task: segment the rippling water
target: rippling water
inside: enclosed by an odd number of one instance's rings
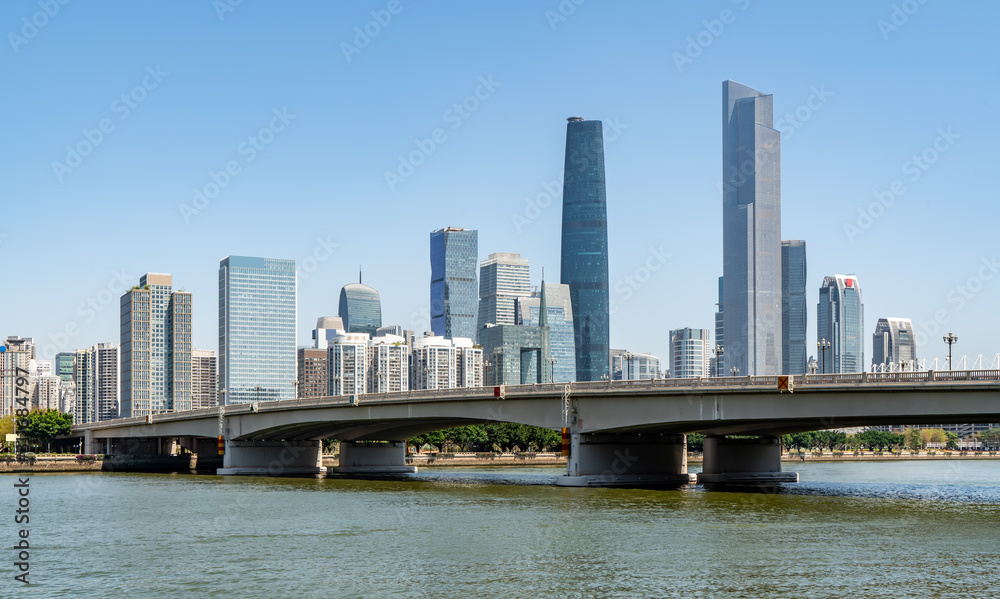
[[[713,491],[694,486],[674,490],[553,488],[552,484],[562,468],[426,470],[410,478],[312,479],[89,473],[31,475],[31,588],[12,580],[16,537],[14,475],[0,475],[0,510],[7,510],[0,536],[6,554],[0,561],[0,596],[63,597],[458,597],[998,597],[1000,589],[1000,461],[958,462],[816,463],[796,465],[803,482],[768,492]]]

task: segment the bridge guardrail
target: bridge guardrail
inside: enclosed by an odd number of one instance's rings
[[[710,377],[675,379],[652,379],[563,383],[544,383],[524,385],[506,385],[506,399],[527,399],[541,395],[562,395],[568,383],[572,392],[588,391],[669,388],[684,388],[696,390],[706,387],[777,387],[777,375]],[[834,374],[807,374],[791,376],[793,388],[800,388],[812,385],[846,384],[984,381],[1000,381],[1000,370],[928,371],[846,373]],[[494,386],[433,390],[418,390],[358,395],[357,402],[361,407],[372,404],[445,400],[449,398],[465,399],[494,398]],[[148,417],[134,417],[77,425],[78,430],[96,427],[105,427],[112,422],[117,426],[155,424],[159,419],[198,418],[219,415],[218,407],[179,412],[159,414]],[[350,405],[350,395],[262,402],[255,404],[258,412],[294,407]],[[252,412],[251,404],[227,405],[224,410],[227,417]]]

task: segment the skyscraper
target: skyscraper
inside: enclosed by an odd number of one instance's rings
[[[73,361],[76,354],[72,352],[62,352],[56,354],[53,366],[53,373],[60,377],[65,382],[72,381],[73,375]]]
[[[671,378],[694,378],[709,376],[709,363],[711,355],[709,329],[702,329],[683,328],[669,331]]]
[[[207,408],[218,406],[218,390],[217,359],[214,350],[192,350],[192,409]]]
[[[800,240],[783,240],[781,247],[782,275],[782,358],[783,362],[782,373],[787,375],[802,374],[807,372],[806,334],[807,330],[806,288],[806,243]]]
[[[147,273],[140,278],[139,285],[125,292],[120,300],[121,382],[121,417],[136,417],[191,409],[191,373],[192,297],[189,292],[172,292],[172,277],[168,274]]]
[[[17,384],[18,377],[27,375],[30,364],[34,357],[34,345],[31,338],[26,339],[12,336],[3,344],[5,351],[0,354],[0,405],[2,405],[2,415],[13,414],[16,409],[30,408],[30,405],[21,405],[17,400],[23,398],[27,400],[27,396],[19,395],[17,389],[21,385]]]
[[[736,367],[742,375],[780,374],[782,367],[782,335],[780,189],[780,133],[773,128],[772,97],[732,81],[723,82],[722,162],[723,220],[725,373]]]
[[[860,286],[857,277],[844,275],[826,276],[819,292],[819,301],[817,309],[817,341],[825,340],[831,344],[825,353],[820,349],[819,355],[821,372],[832,373],[854,373],[864,371],[863,340],[863,306]]]
[[[378,328],[382,326],[380,297],[377,291],[372,287],[362,284],[359,273],[359,282],[346,285],[341,289],[339,304],[339,315],[343,322],[344,330],[350,333],[365,333],[370,336],[374,336]]]
[[[477,334],[487,323],[496,324],[515,324],[515,300],[530,296],[529,261],[516,253],[492,253],[480,265],[479,306],[477,324]]]
[[[574,320],[577,381],[596,381],[608,374],[610,366],[608,246],[605,168],[602,121],[584,121],[581,117],[570,117],[568,121],[565,154],[561,242],[561,263],[560,282],[569,286]]]
[[[74,424],[82,424],[113,419],[119,416],[119,345],[110,343],[102,343],[87,349],[76,350],[74,364],[75,398],[73,409]]]
[[[715,345],[725,348],[724,323],[724,278],[720,276],[718,279],[718,294],[717,311],[715,314]],[[720,374],[723,364],[719,364],[717,369],[719,372],[711,373],[715,376],[720,376]]]
[[[878,319],[873,339],[873,351],[872,366],[878,366],[887,369],[897,368],[915,369],[917,357],[916,350],[916,336],[911,320],[907,318],[895,318],[891,317]]]
[[[249,403],[257,400],[266,401],[293,399],[296,376],[296,261],[242,256],[228,256],[220,261],[219,278],[219,366],[220,389],[225,405]]]
[[[542,282],[546,297],[547,324],[549,331],[549,359],[555,358],[555,362],[549,365],[552,382],[575,382],[576,376],[575,344],[573,325],[573,313],[570,292],[568,285]],[[517,325],[539,326],[540,306],[540,292],[528,298],[517,298]]]
[[[447,227],[430,233],[430,253],[431,269],[430,302],[431,325],[434,335],[451,339],[457,337],[476,338],[476,330],[478,290],[476,271],[478,256],[478,231],[453,227]]]

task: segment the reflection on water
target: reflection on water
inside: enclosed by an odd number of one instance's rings
[[[552,485],[562,468],[427,469],[413,476],[312,479],[82,473],[31,476],[32,588],[13,588],[11,566],[2,566],[1,596],[394,597],[990,597],[995,596],[1000,526],[1000,461],[950,462],[807,463],[796,467],[803,482],[754,493],[742,488],[718,492],[691,485],[672,490],[557,488]],[[3,503],[13,506],[12,475],[3,475]],[[6,546],[14,545],[15,528],[5,523]]]

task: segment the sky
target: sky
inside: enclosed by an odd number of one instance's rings
[[[848,1],[832,4],[721,0],[706,2],[615,2],[592,0],[474,3],[389,0],[346,2],[234,0],[130,3],[8,0],[0,4],[2,95],[0,205],[0,334],[35,337],[41,358],[102,342],[119,342],[118,298],[147,271],[173,274],[174,288],[193,292],[194,347],[217,350],[218,262],[229,254],[295,259],[299,267],[297,341],[308,346],[317,317],[336,314],[340,287],[362,277],[381,293],[384,323],[429,330],[429,232],[447,225],[478,229],[480,260],[495,252],[517,252],[530,260],[532,283],[558,280],[565,118],[575,116],[604,121],[611,298],[611,346],[667,357],[671,328],[713,328],[722,258],[721,163],[721,83],[729,78],[774,96],[775,125],[782,134],[782,237],[807,240],[809,353],[815,353],[816,303],[824,275],[855,274],[861,285],[865,309],[865,361],[871,360],[871,334],[879,317],[911,317],[918,328],[919,358],[946,356],[942,335],[954,330],[957,354],[995,356],[1000,349],[996,168],[998,65],[994,28],[1000,9],[995,2]]]

